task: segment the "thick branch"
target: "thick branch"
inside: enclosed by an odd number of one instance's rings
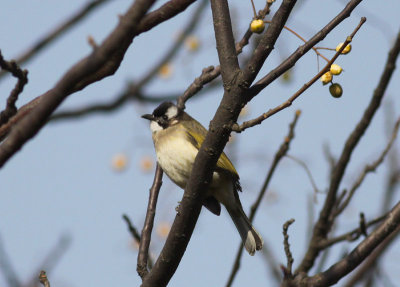
[[[130,7],[125,15],[121,17],[119,24],[103,43],[88,56],[73,66],[62,78],[53,89],[49,90],[43,97],[39,105],[20,121],[11,131],[7,138],[0,147],[0,167],[17,151],[21,148],[23,144],[35,135],[45,123],[48,118],[67,96],[76,91],[82,89],[88,85],[103,78],[113,74],[118,68],[126,51],[136,34],[137,25],[151,6],[154,1],[146,0],[136,0],[134,4]]]
[[[373,251],[400,226],[400,203],[397,203],[396,205],[388,215],[386,220],[374,231],[366,238],[351,252],[341,260],[332,266],[327,270],[303,281],[302,283],[307,283],[303,286],[311,286],[315,287],[322,286],[329,286],[335,284],[342,278],[353,270]]]
[[[224,84],[225,88],[230,89],[230,85],[232,85],[234,78],[237,74],[239,70],[239,66],[232,29],[230,16],[228,2],[223,0],[211,0],[211,4],[213,19],[216,40],[217,48],[221,70],[222,79]]]
[[[15,60],[16,63],[21,64],[26,62],[36,55],[47,46],[66,32],[77,24],[87,16],[97,7],[111,0],[92,0],[86,4],[71,16],[45,36],[40,39],[31,47],[27,50]],[[0,71],[0,79],[5,74]]]

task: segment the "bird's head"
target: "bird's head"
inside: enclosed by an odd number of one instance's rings
[[[171,102],[163,102],[154,110],[152,114],[146,114],[142,115],[142,118],[152,121],[150,127],[152,132],[154,133],[158,131],[166,129],[171,126],[177,124],[179,120],[179,116],[181,115],[182,111],[175,105]]]

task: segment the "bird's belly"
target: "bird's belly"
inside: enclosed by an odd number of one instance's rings
[[[188,179],[191,173],[193,164],[198,151],[194,146],[184,139],[178,137],[174,137],[169,139],[156,147],[157,152],[157,156],[158,162],[164,171],[172,181],[182,188],[185,188]]]

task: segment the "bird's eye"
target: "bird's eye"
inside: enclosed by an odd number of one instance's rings
[[[167,115],[163,115],[162,117],[164,120],[168,120],[168,116]]]

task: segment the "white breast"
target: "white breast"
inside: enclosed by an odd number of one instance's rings
[[[159,163],[164,171],[176,184],[182,188],[184,188],[189,177],[191,173],[193,164],[198,151],[190,142],[186,141],[183,134],[180,136],[171,136],[165,137],[161,139],[155,143],[156,147],[157,158]],[[179,135],[180,131],[175,131]]]

